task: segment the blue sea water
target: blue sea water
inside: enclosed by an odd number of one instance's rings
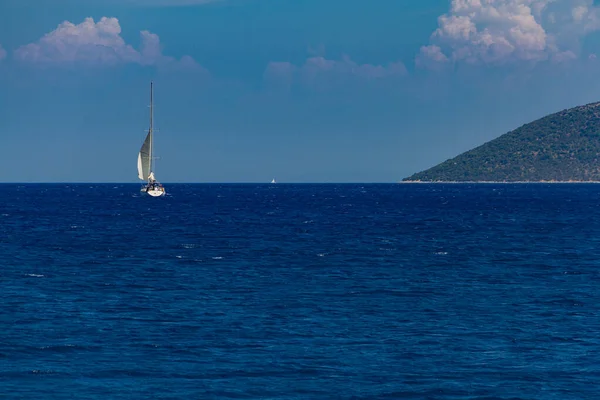
[[[3,184],[0,191],[0,399],[596,399],[600,392],[600,184],[548,184],[230,185],[166,185],[169,196],[159,199],[140,196],[138,186],[125,184],[29,185]]]

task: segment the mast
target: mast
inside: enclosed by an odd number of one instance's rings
[[[154,169],[153,145],[153,83],[151,80],[150,91],[150,124],[149,131],[151,140],[150,141],[150,149],[149,153],[150,159],[150,173],[152,173]]]

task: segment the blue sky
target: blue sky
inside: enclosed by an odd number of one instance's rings
[[[148,124],[148,89],[150,79],[155,80],[156,118],[157,177],[164,182],[268,182],[274,177],[281,182],[394,182],[494,138],[538,117],[572,106],[600,100],[600,7],[591,0],[376,0],[369,2],[350,0],[62,0],[4,0],[0,4],[0,181],[44,181],[136,182],[136,156]]]

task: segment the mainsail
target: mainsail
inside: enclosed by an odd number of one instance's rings
[[[138,175],[139,179],[144,180],[148,180],[151,170],[151,162],[152,158],[151,154],[152,136],[152,130],[150,130],[147,135],[138,155],[138,160],[137,164],[138,168]]]
[[[153,197],[160,197],[165,195],[165,190],[163,186],[156,178],[153,171],[154,164],[153,159],[153,153],[154,149],[153,140],[153,83],[150,81],[150,124],[147,135],[141,148],[138,154],[137,166],[139,179],[146,181],[148,182],[139,190]]]

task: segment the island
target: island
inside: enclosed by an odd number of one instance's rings
[[[592,103],[558,112],[524,125],[495,139],[426,170],[405,178],[401,182],[600,182],[600,103]]]

